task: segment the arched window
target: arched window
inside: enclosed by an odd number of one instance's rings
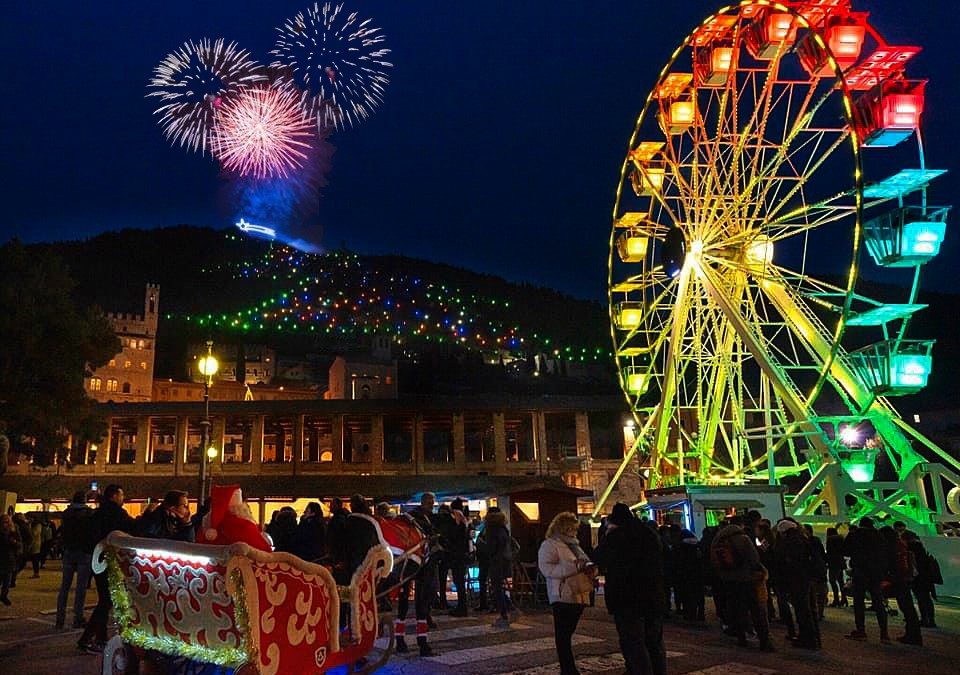
[[[100,391],[102,384],[101,378],[95,377],[90,379],[89,387],[91,391]]]
[[[122,393],[130,394],[131,390],[131,386],[129,382],[124,382],[122,388]]]
[[[106,385],[106,392],[114,392],[118,391],[118,380],[113,378],[107,380]]]

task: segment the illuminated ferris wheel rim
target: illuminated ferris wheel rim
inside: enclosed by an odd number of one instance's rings
[[[685,233],[685,256],[692,258],[710,257],[716,262],[742,262],[746,259],[760,257],[770,262],[773,240],[761,234],[762,226],[730,235],[721,234],[716,230],[691,238],[685,227],[688,223],[671,215],[672,225]],[[829,360],[823,364],[815,385],[806,397],[808,404],[815,399],[822,386],[845,329],[845,317],[849,310],[856,279],[861,243],[863,175],[859,145],[855,133],[847,133],[852,148],[854,187],[845,193],[856,199],[853,242],[850,256],[851,264],[847,274],[842,313],[838,317],[832,334],[834,346]],[[790,14],[799,26],[815,32],[815,28],[794,7],[764,0],[746,1],[739,4],[726,6],[709,16],[689,34],[671,56],[658,77],[657,84],[648,95],[636,124],[627,149],[634,149],[651,107],[658,100],[658,93],[680,57],[691,47],[701,32],[732,11],[738,14],[745,8],[770,9]],[[631,159],[629,150],[621,168],[621,177],[614,209],[614,225],[611,232],[609,273],[608,282],[612,332],[616,351],[617,338],[613,314],[613,260],[616,255],[615,240],[618,234],[617,221],[621,203],[621,192],[630,172]],[[824,43],[836,83],[836,91],[840,92],[844,101],[843,111],[845,127],[848,131],[855,128],[851,110],[852,96],[829,48]],[[782,54],[771,61],[771,66],[778,66]]]
[[[816,75],[808,70],[809,82],[814,83],[811,94],[817,84],[825,79],[823,69],[827,68],[831,83],[816,108],[830,97],[841,96],[843,105],[842,112],[844,125],[836,130],[838,134],[837,145],[830,149],[831,154],[843,142],[850,141],[852,160],[853,186],[840,193],[817,202],[808,202],[800,189],[803,206],[802,210],[811,211],[816,208],[824,209],[841,198],[852,200],[852,204],[843,208],[848,212],[840,216],[850,221],[852,233],[851,262],[844,287],[838,288],[825,283],[819,284],[815,290],[843,297],[835,311],[836,323],[831,331],[822,330],[815,319],[804,319],[808,332],[824,333],[826,350],[821,348],[817,379],[809,394],[801,397],[801,402],[793,404],[791,412],[795,417],[804,415],[807,409],[817,397],[827,377],[839,348],[851,310],[862,238],[864,185],[860,149],[863,138],[854,116],[854,105],[848,80],[851,76],[849,68],[859,59],[859,50],[862,45],[862,38],[854,61],[839,65],[824,36],[824,29],[830,29],[827,23],[830,11],[845,10],[853,14],[848,3],[833,1],[782,4],[758,0],[724,8],[704,21],[681,45],[674,53],[661,73],[656,86],[648,96],[631,138],[627,156],[624,162],[614,210],[614,225],[610,236],[609,289],[611,326],[618,366],[628,401],[636,414],[645,409],[657,415],[657,407],[651,408],[638,405],[638,396],[631,396],[629,384],[635,376],[635,367],[624,365],[633,363],[635,355],[644,350],[627,346],[632,334],[623,335],[622,328],[617,326],[617,306],[614,300],[614,295],[625,289],[642,287],[644,275],[649,283],[666,284],[661,294],[652,302],[655,307],[670,291],[671,276],[675,287],[688,285],[690,275],[705,288],[712,288],[716,296],[718,276],[727,273],[722,268],[739,268],[747,277],[752,278],[758,288],[775,290],[780,287],[780,305],[795,313],[805,313],[812,316],[812,311],[804,306],[806,301],[799,295],[792,297],[787,291],[791,284],[805,281],[804,268],[798,274],[772,264],[774,241],[790,237],[788,231],[785,236],[767,237],[762,234],[764,228],[789,221],[790,214],[773,219],[763,219],[752,227],[741,226],[738,231],[736,217],[729,218],[725,228],[720,226],[711,232],[711,225],[723,221],[717,217],[712,220],[678,217],[671,211],[665,197],[672,181],[676,187],[682,183],[678,173],[661,172],[659,185],[651,192],[650,209],[658,202],[668,217],[665,225],[662,218],[657,222],[650,223],[651,229],[645,233],[651,248],[669,243],[670,235],[676,240],[679,231],[680,262],[673,275],[665,274],[662,268],[648,268],[649,257],[643,259],[644,274],[626,279],[615,278],[615,265],[618,254],[622,257],[624,253],[623,249],[618,250],[618,234],[624,235],[622,218],[638,215],[621,208],[624,184],[630,185],[630,178],[640,174],[643,181],[648,177],[645,171],[630,171],[635,159],[631,154],[643,150],[643,146],[656,144],[672,149],[672,131],[665,128],[663,120],[664,109],[660,106],[661,129],[666,137],[665,142],[637,144],[652,104],[661,100],[661,90],[675,74],[671,72],[681,56],[704,32],[724,18],[728,26],[736,26],[737,35],[734,40],[734,48],[727,50],[733,53],[736,66],[730,79],[736,82],[736,77],[739,72],[739,58],[744,48],[740,29],[747,24],[743,20],[766,11],[782,13],[788,17],[788,26],[793,25],[794,36],[791,40],[790,46],[794,45],[796,29],[805,28],[810,32],[805,38],[810,45],[814,42],[821,48],[824,58]],[[663,324],[651,332],[656,334],[657,341],[648,351],[663,350],[665,344],[670,343],[670,351],[662,351],[666,359],[675,358],[674,347],[682,348],[684,336],[679,340],[669,338]],[[695,88],[693,99],[687,99],[688,115],[693,126],[700,122],[699,99]],[[787,56],[781,45],[772,56],[768,54],[763,60],[768,60],[766,73],[779,72],[781,56]],[[860,30],[874,38],[880,47],[886,47],[887,43],[879,35],[865,20],[866,15],[861,13],[864,18],[859,25]],[[636,379],[641,382],[656,378],[665,379],[667,371],[656,373],[649,366],[646,374]],[[810,12],[811,6],[821,13],[819,24],[808,21],[803,12]],[[734,311],[743,298],[737,297],[730,302],[717,302],[718,306],[726,304],[726,312]],[[636,312],[644,317],[644,321],[653,313],[645,303],[635,303],[641,307]],[[831,217],[816,221],[818,225],[828,223],[836,218]],[[889,73],[876,76],[876,83],[882,83]],[[922,150],[917,129],[921,166],[924,166]],[[694,268],[698,274],[691,275],[678,271]],[[715,311],[712,318],[724,319],[724,313]],[[907,53],[907,59],[919,50],[915,48],[905,48],[913,51]],[[673,323],[673,332],[678,333],[676,326],[682,322],[676,319]],[[789,143],[784,143],[784,155],[788,155]],[[782,157],[779,166],[791,164]],[[698,201],[702,195],[694,191],[693,198]],[[635,182],[633,186],[638,197],[641,195]],[[709,42],[701,42],[699,46],[709,46]],[[701,357],[698,361],[698,367],[705,361]],[[804,226],[803,231],[815,229]],[[712,271],[706,262],[715,266]],[[629,297],[629,292],[624,292],[624,298]],[[734,127],[735,136],[740,127]],[[719,343],[715,342],[712,347],[718,347]],[[755,60],[760,61],[760,57],[754,56]],[[631,228],[638,223],[628,224]],[[803,172],[797,178],[805,177]],[[721,134],[718,127],[717,138]],[[798,182],[798,187],[802,187],[802,182]],[[795,135],[788,140],[795,140]],[[743,135],[748,136],[746,129]],[[689,152],[695,154],[695,149]]]

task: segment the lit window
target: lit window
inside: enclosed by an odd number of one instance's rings
[[[137,345],[139,349],[144,349],[145,345],[145,344],[144,340],[140,339]]]
[[[89,386],[92,391],[100,391],[102,383],[101,379],[95,377],[90,379],[90,383]]]
[[[110,359],[108,365],[111,367],[115,367],[116,365],[116,360],[114,359]]]
[[[147,363],[144,361],[140,362],[140,364],[141,370],[146,370],[147,368]]]
[[[129,369],[131,366],[131,361],[127,360],[124,363],[124,368]]]
[[[112,378],[107,380],[106,387],[106,392],[116,392],[118,389],[118,380]]]
[[[514,502],[515,505],[520,512],[527,521],[533,523],[538,523],[540,519],[540,506],[538,502]]]

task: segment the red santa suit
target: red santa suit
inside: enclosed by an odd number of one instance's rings
[[[243,501],[240,487],[236,485],[212,486],[210,511],[204,518],[203,538],[205,543],[217,545],[227,545],[239,542],[243,542],[254,548],[267,552],[272,552],[272,546],[253,518],[249,508]]]

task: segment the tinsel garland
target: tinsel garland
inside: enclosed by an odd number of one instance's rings
[[[141,629],[133,627],[133,612],[128,593],[116,552],[112,547],[105,547],[104,554],[107,563],[108,584],[116,618],[120,627],[120,634],[124,642],[135,646],[173,656],[181,656],[192,660],[224,666],[237,667],[251,660],[247,650],[248,620],[242,584],[237,584],[238,596],[234,602],[235,614],[241,634],[241,642],[239,647],[226,647],[214,648],[187,643],[180,639],[172,636],[154,636]]]

